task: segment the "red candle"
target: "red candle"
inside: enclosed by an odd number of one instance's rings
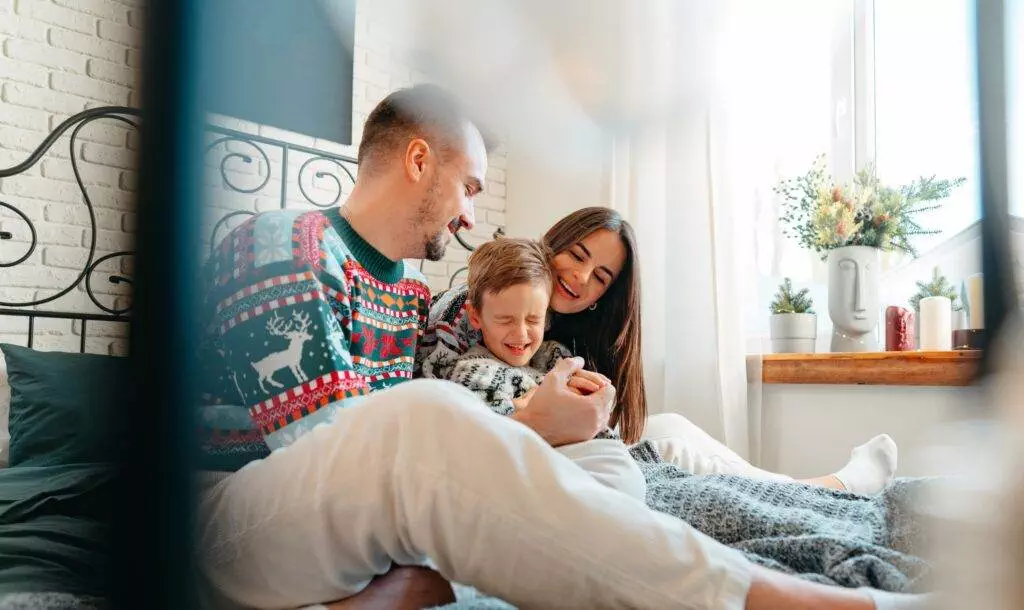
[[[914,323],[914,313],[904,308],[890,305],[886,310],[886,351],[911,351],[915,349]]]

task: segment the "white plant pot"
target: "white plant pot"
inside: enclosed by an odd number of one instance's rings
[[[828,295],[829,313],[833,326],[831,352],[856,352],[877,351],[877,328],[879,316],[879,279],[880,253],[877,248],[862,246],[848,246],[830,251],[827,258],[829,290]]]
[[[817,336],[817,324],[816,315],[812,313],[788,313],[786,314],[772,314],[770,321],[770,328],[772,348],[773,353],[814,353]]]

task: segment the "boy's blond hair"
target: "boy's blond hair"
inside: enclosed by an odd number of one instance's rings
[[[551,251],[538,240],[502,237],[483,244],[475,249],[468,261],[468,300],[475,309],[480,310],[484,293],[499,293],[512,286],[522,284],[543,285],[547,290],[551,290],[552,276],[550,267]]]

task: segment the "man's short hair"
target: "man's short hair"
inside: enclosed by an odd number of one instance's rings
[[[423,138],[444,157],[453,144],[461,141],[464,127],[467,123],[474,126],[481,133],[487,152],[493,149],[493,140],[470,116],[464,107],[456,98],[440,87],[429,84],[422,84],[392,92],[372,110],[365,122],[357,158],[360,168],[372,166],[390,154],[402,149],[414,138]]]
[[[468,301],[479,311],[481,307],[484,293],[498,293],[513,286],[522,284],[541,285],[550,290],[553,277],[550,267],[551,251],[539,241],[529,239],[507,238],[502,237],[481,245],[471,254],[468,264]]]

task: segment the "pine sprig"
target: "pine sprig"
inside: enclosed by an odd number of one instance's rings
[[[909,184],[894,188],[882,185],[872,164],[857,173],[851,186],[836,185],[826,170],[824,155],[819,155],[806,175],[781,180],[773,190],[783,198],[783,235],[797,240],[801,245],[826,257],[828,251],[845,246],[860,245],[878,248],[887,251],[902,251],[916,257],[917,252],[912,243],[913,237],[940,233],[922,227],[916,219],[919,214],[940,207],[935,202],[947,198],[955,188],[963,184],[966,179],[961,177],[953,180],[937,180],[935,176],[921,177]]]
[[[794,294],[792,284],[790,278],[785,278],[783,284],[780,285],[773,301],[770,305],[771,314],[808,313],[813,314],[813,302],[809,294],[809,289],[805,288]]]
[[[920,311],[920,303],[921,299],[934,296],[941,296],[949,298],[953,306],[953,310],[962,310],[962,305],[958,299],[959,295],[957,290],[950,284],[945,276],[941,272],[938,266],[934,267],[931,280],[927,282],[921,281],[917,281],[918,292],[909,299],[909,303],[915,311]]]

